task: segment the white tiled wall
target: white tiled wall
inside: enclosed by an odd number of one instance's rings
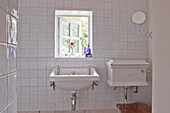
[[[17,113],[17,109],[16,104],[14,105],[12,104],[16,103],[17,98],[16,87],[16,65],[13,64],[13,61],[12,59],[15,59],[16,62],[16,57],[14,57],[14,53],[17,51],[10,51],[11,49],[9,48],[12,48],[6,45],[8,44],[0,42],[0,72],[1,72],[0,75],[0,113]],[[12,106],[11,112],[9,112],[9,110]]]
[[[17,113],[17,100],[15,100],[8,108],[8,113]]]
[[[6,17],[6,12],[2,10],[0,10],[0,21],[1,19],[0,26],[3,28],[0,29],[1,39],[0,37],[0,42],[2,42],[6,43],[7,41],[7,36],[6,32],[7,26],[6,27],[7,22]]]
[[[8,103],[7,96],[7,77],[5,76],[6,77],[1,77],[0,80],[0,89],[1,93],[0,94],[0,111],[1,111],[6,107]]]
[[[8,77],[8,104],[9,104],[14,100],[15,100],[17,96],[16,89],[16,74],[9,74]]]
[[[97,88],[96,86],[94,91],[92,91],[91,88],[78,92],[77,109],[94,109],[113,108],[118,103],[123,101],[123,89],[118,89],[115,91],[110,87],[106,85],[106,68],[105,64],[106,60],[111,58],[122,59],[148,59],[148,39],[143,37],[139,38],[138,33],[139,30],[147,30],[148,26],[147,22],[143,25],[139,26],[135,25],[131,22],[131,15],[136,11],[140,10],[145,12],[148,17],[147,4],[147,0],[19,0],[18,4],[19,6],[20,21],[19,22],[19,44],[17,60],[18,72],[18,80],[17,84],[18,96],[18,105],[19,111],[39,111],[66,110],[70,110],[70,92],[68,91],[57,88],[54,92],[49,85],[48,77],[50,72],[52,68],[58,66],[56,65],[61,65],[61,67],[85,67],[89,64],[97,69],[97,72],[101,75],[101,79]],[[54,13],[56,9],[61,10],[92,10],[94,15],[93,28],[94,55],[93,59],[55,59],[54,56]],[[147,87],[139,87],[139,94],[129,94],[130,102],[140,101],[148,103],[148,96]]]
[[[17,99],[16,86],[16,72],[12,73],[11,73],[4,75],[0,76],[0,113],[2,112],[3,113],[7,113],[6,111],[8,111],[8,113],[13,113],[17,113],[17,106],[16,108],[17,101],[16,103]],[[6,109],[10,109],[12,107],[11,111],[13,112],[10,112]]]
[[[6,74],[7,74],[8,70],[8,64],[7,51],[7,45],[5,44],[0,44],[0,53],[1,51],[0,58],[0,63],[1,61],[0,66],[0,76]]]
[[[16,100],[17,102],[16,84],[16,71],[9,71],[7,70],[12,70],[13,66],[11,64],[11,60],[10,62],[8,55],[6,54],[8,53],[10,53],[6,51],[10,49],[5,50],[1,48],[0,49],[0,53],[3,53],[3,55],[7,55],[3,58],[8,58],[7,62],[0,62],[3,64],[0,64],[1,65],[2,65],[1,69],[0,71],[3,72],[2,70],[5,66],[6,70],[4,75],[4,73],[1,73],[0,78],[0,113],[13,113],[17,113],[17,109],[16,104],[17,104]],[[11,109],[11,112],[9,112],[8,108],[9,109]],[[4,44],[0,44],[0,46],[2,45]],[[5,51],[5,53],[2,52]],[[9,69],[8,67],[9,65]],[[15,102],[15,106],[14,104]]]
[[[16,84],[16,49],[17,45],[14,45],[6,40],[9,39],[8,30],[8,20],[11,15],[10,13],[12,9],[17,9],[17,0],[0,0],[0,113],[17,113],[17,103]],[[6,9],[9,8],[9,10]]]

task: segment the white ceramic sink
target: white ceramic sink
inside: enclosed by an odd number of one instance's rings
[[[89,68],[60,68],[60,72],[58,76],[58,69],[56,68],[54,68],[51,73],[50,76],[50,81],[54,81],[56,86],[60,88],[62,88],[68,90],[75,91],[91,87],[93,83],[94,82],[99,81],[100,77],[97,73],[95,68],[90,68],[90,75],[89,72]]]

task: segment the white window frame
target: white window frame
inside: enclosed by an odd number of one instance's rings
[[[66,57],[70,57],[68,56],[59,56],[60,47],[58,46],[60,46],[59,35],[59,30],[58,25],[59,27],[59,22],[58,18],[61,17],[88,17],[88,44],[89,42],[91,49],[92,54],[93,52],[93,40],[92,35],[93,37],[93,33],[92,30],[93,32],[92,16],[93,12],[91,11],[83,11],[67,10],[56,10],[55,13],[55,58],[62,57],[62,58]],[[74,56],[71,57],[76,58],[77,56],[74,57]],[[83,56],[78,56],[81,57]]]
[[[75,56],[80,56],[81,54],[81,40],[82,42],[81,37],[81,33],[80,35],[81,31],[81,22],[73,20],[67,19],[62,17],[58,17],[60,18],[60,27],[59,31],[60,31],[59,39],[57,40],[60,40],[60,49],[59,47],[60,51],[59,52],[61,56],[65,56],[65,53],[62,53],[62,49],[64,48],[61,47],[63,43],[63,40],[60,39],[69,39],[70,41],[74,40],[78,40],[79,42],[79,53],[75,53],[74,52]],[[70,24],[69,28],[70,26],[69,30],[70,32],[69,31],[70,36],[63,36],[63,29],[62,31],[63,27],[62,29],[63,25],[62,27],[62,22],[65,22]],[[76,24],[80,26],[78,27],[80,27],[78,33],[79,31],[79,36],[77,37],[73,37],[72,34],[72,24]],[[68,57],[70,54],[67,54]]]

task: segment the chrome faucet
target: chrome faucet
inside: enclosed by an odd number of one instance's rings
[[[60,75],[60,65],[58,65],[57,71],[57,75]]]

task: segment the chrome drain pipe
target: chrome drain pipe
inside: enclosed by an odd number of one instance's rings
[[[125,95],[124,102],[126,104],[128,104],[127,100],[128,102],[128,91],[129,87],[125,86],[124,89],[125,89],[125,93],[124,97]]]
[[[76,100],[77,98],[76,93],[72,93],[71,98],[71,105],[72,111],[75,111],[76,109]]]

